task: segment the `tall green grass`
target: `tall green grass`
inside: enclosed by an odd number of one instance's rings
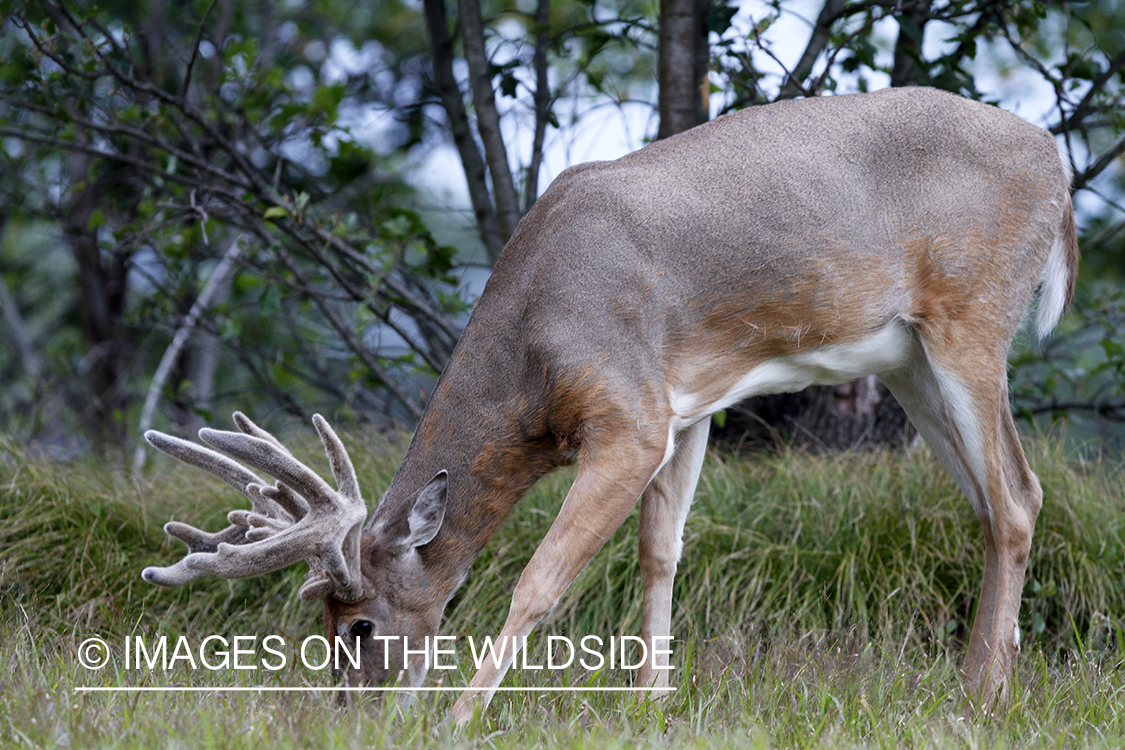
[[[77,685],[179,682],[220,687],[242,679],[254,684],[325,684],[325,676],[297,669],[247,677],[226,672],[143,676],[119,670],[89,673],[75,661],[78,643],[96,634],[115,644],[128,634],[282,633],[290,642],[320,631],[318,606],[296,600],[302,569],[241,581],[205,580],[181,589],[156,589],[139,580],[141,567],[177,560],[183,547],[165,538],[160,526],[171,517],[217,529],[239,496],[201,472],[161,459],[143,482],[98,463],[52,464],[0,443],[0,661],[9,667],[0,681],[0,744],[63,747],[260,747],[264,742],[289,747],[429,746],[510,747],[930,747],[1121,746],[1125,741],[1125,484],[1120,465],[1065,457],[1043,440],[1029,442],[1029,457],[1046,493],[1021,609],[1024,649],[1009,705],[969,726],[954,717],[960,699],[958,670],[982,574],[983,543],[968,502],[925,449],[902,454],[817,457],[795,454],[742,459],[718,452],[709,456],[686,533],[674,600],[675,693],[655,705],[624,694],[499,694],[481,723],[454,738],[435,726],[455,698],[448,694],[422,696],[414,710],[401,712],[395,701],[366,700],[340,710],[331,694],[78,695]],[[503,622],[515,582],[553,518],[573,474],[564,471],[548,477],[525,499],[485,551],[449,608],[442,632],[453,635],[493,636]],[[544,634],[638,634],[641,602],[634,517],[610,540],[538,630],[537,650]],[[369,498],[379,496],[402,450],[368,434],[347,441]],[[622,673],[512,672],[508,685],[628,684]],[[317,445],[298,440],[297,454],[314,466],[324,466]],[[465,684],[472,667],[464,660],[449,684]]]
[[[683,555],[676,582],[673,633],[709,639],[732,636],[748,642],[812,630],[865,637],[883,635],[945,646],[966,640],[983,572],[984,546],[976,518],[962,492],[926,450],[908,454],[865,454],[836,456],[780,455],[743,459],[712,453],[708,459],[685,531]],[[1038,523],[1025,593],[1023,643],[1053,651],[1076,647],[1078,637],[1103,645],[1113,642],[1125,621],[1125,484],[1120,466],[1071,462],[1042,443],[1035,443],[1033,456],[1047,498]],[[451,612],[450,628],[480,629],[482,613],[492,613],[488,626],[499,627],[507,611],[507,595],[556,512],[571,476],[562,472],[539,486],[482,557]],[[580,576],[546,625],[571,632],[629,633],[639,631],[641,601],[635,517],[627,522]]]

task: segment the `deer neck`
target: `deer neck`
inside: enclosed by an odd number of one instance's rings
[[[528,385],[525,373],[512,371],[513,364],[522,361],[511,353],[485,347],[459,346],[437,385],[405,457],[379,510],[390,501],[387,511],[395,516],[408,512],[419,490],[440,470],[449,474],[445,515],[439,535],[419,550],[437,593],[451,597],[476,558],[518,502],[539,478],[567,461],[564,453],[544,422],[543,395],[535,385]]]

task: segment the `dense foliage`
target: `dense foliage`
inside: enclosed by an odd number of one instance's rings
[[[170,4],[49,0],[28,4],[2,0],[0,9],[0,208],[0,427],[66,456],[88,450],[127,451],[149,424],[189,427],[236,406],[260,413],[280,409],[295,414],[343,407],[383,423],[413,422],[456,339],[485,271],[519,217],[561,167],[598,149],[601,133],[621,131],[632,148],[654,135],[657,100],[672,95],[657,85],[657,55],[692,39],[658,34],[658,18],[682,1],[580,0],[563,3],[366,3],[209,0]],[[1072,434],[1120,446],[1125,402],[1122,277],[1125,258],[1121,155],[1124,150],[1125,7],[1120,4],[922,0],[851,3],[827,0],[806,20],[784,0],[737,7],[716,0],[694,6],[704,19],[705,115],[783,98],[914,84],[934,85],[1012,107],[1054,132],[1073,171],[1083,248],[1081,287],[1074,315],[1042,350],[1022,341],[1015,357],[1014,409],[1030,419],[1066,417],[1083,425]],[[418,190],[418,170],[435,153],[445,153],[439,194]]]

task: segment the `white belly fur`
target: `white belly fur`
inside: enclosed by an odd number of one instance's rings
[[[799,391],[811,385],[837,384],[867,375],[891,371],[900,367],[907,361],[916,342],[906,321],[895,319],[883,329],[861,340],[844,344],[833,344],[810,349],[793,355],[771,359],[749,370],[720,398],[709,403],[702,402],[700,394],[691,392],[690,385],[674,388],[670,395],[670,405],[682,428],[749,397],[771,393]]]

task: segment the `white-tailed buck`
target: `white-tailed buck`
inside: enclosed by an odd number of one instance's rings
[[[669,636],[672,588],[686,519],[703,459],[711,415],[749,396],[878,375],[892,391],[934,453],[966,493],[982,524],[986,545],[985,576],[964,668],[967,689],[983,704],[1002,696],[1019,644],[1017,614],[1041,489],[1024,456],[1009,409],[1006,376],[1008,347],[1036,294],[1035,325],[1040,337],[1050,332],[1067,305],[1076,274],[1077,246],[1067,175],[1051,135],[999,109],[931,89],[897,89],[868,94],[789,101],[736,112],[611,162],[589,163],[564,171],[516,228],[435,390],[401,466],[369,521],[346,450],[325,422],[316,418],[339,487],[334,490],[242,415],[234,415],[240,432],[201,431],[201,440],[221,453],[150,431],[152,445],[216,475],[247,495],[254,508],[230,513],[231,528],[215,535],[173,522],[165,530],[188,544],[191,553],[171,567],[144,570],[149,582],[173,587],[207,574],[244,578],[307,558],[312,569],[301,596],[324,597],[328,634],[363,638],[363,669],[347,677],[352,684],[379,684],[400,674],[416,685],[426,673],[422,654],[404,659],[384,636],[407,636],[414,645],[437,633],[444,608],[491,537],[535,480],[563,463],[577,462],[577,476],[548,532],[518,581],[501,638],[526,637],[640,500],[639,556],[644,588],[643,639]],[[487,660],[453,710],[462,722],[488,701],[513,661],[510,649],[499,668]],[[637,686],[666,687],[669,673],[650,661],[637,675]],[[230,458],[273,476],[272,486]]]

